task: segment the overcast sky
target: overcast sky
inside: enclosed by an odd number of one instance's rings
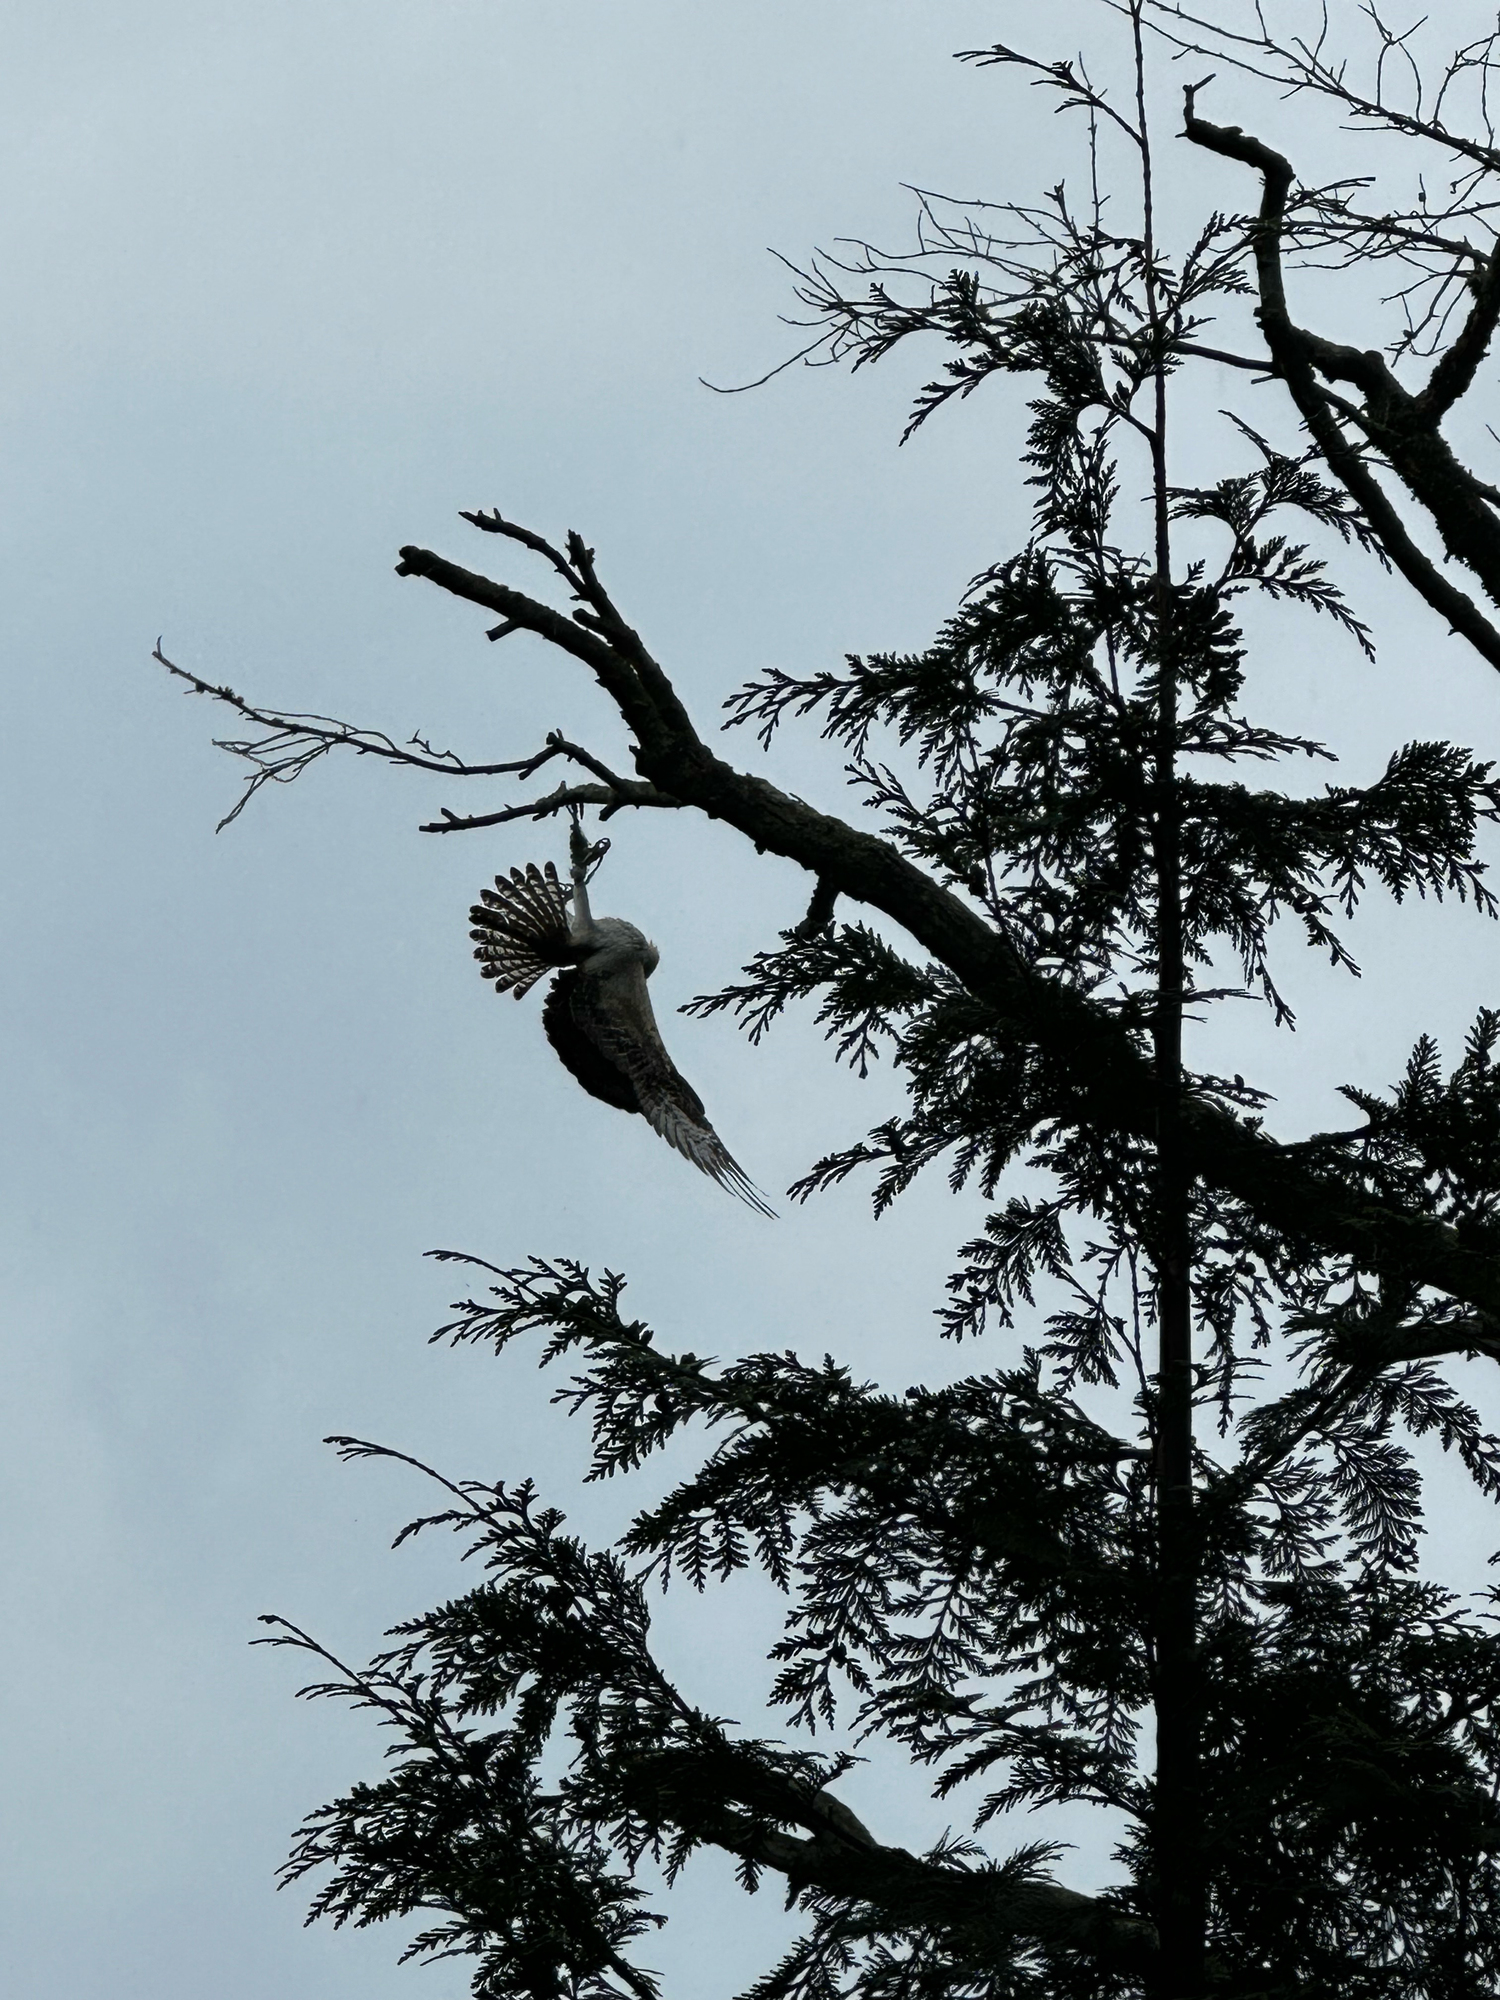
[[[296,1660],[247,1649],[257,1612],[280,1610],[362,1660],[387,1626],[457,1587],[450,1547],[387,1545],[427,1496],[394,1468],[339,1468],[320,1438],[340,1430],[398,1445],[460,1476],[536,1477],[586,1534],[614,1533],[628,1494],[572,1491],[583,1452],[526,1363],[426,1345],[456,1286],[422,1251],[457,1246],[504,1262],[540,1250],[628,1271],[633,1305],[670,1345],[719,1354],[795,1344],[901,1383],[1000,1361],[939,1347],[929,1313],[976,1209],[933,1183],[876,1226],[856,1186],[765,1225],[566,1079],[543,1045],[535,1005],[501,1008],[468,960],[466,906],[495,869],[564,853],[560,831],[528,826],[440,841],[414,831],[442,805],[482,811],[494,798],[356,762],[327,764],[214,837],[239,778],[210,742],[223,720],[152,666],[151,646],[258,697],[497,757],[523,755],[559,724],[617,758],[620,730],[571,670],[525,640],[487,647],[481,616],[392,569],[404,541],[492,567],[501,552],[456,517],[491,504],[553,536],[573,527],[702,720],[751,672],[924,644],[972,574],[1025,537],[1027,500],[1013,465],[1022,390],[978,398],[897,449],[904,406],[935,354],[860,375],[792,372],[755,396],[715,397],[697,379],[746,380],[787,352],[788,256],[842,234],[903,238],[911,184],[1028,197],[1064,171],[1071,137],[1015,78],[960,68],[951,51],[1027,33],[1039,10],[997,3],[513,4],[513,0],[139,0],[131,7],[6,5],[0,127],[0,399],[5,421],[4,1017],[8,1099],[0,1246],[6,1309],[0,1903],[6,1992],[62,2000],[460,1995],[465,1969],[396,1970],[397,1935],[301,1931],[302,1892],[273,1896],[270,1877],[301,1814],[377,1764],[373,1732],[330,1707],[295,1705]],[[835,1073],[805,1019],[751,1052],[726,1022],[672,1021],[676,1003],[722,982],[805,908],[806,881],[709,825],[620,820],[598,903],[638,921],[663,947],[654,989],[672,1048],[737,1157],[771,1191],[894,1106],[891,1082]],[[1493,984],[1494,940],[1468,914],[1426,909],[1364,927],[1362,985],[1294,965],[1295,1040],[1248,1028],[1232,1064],[1271,1081],[1288,1135],[1338,1118],[1337,1083],[1388,1081],[1424,1027],[1453,1046]],[[1263,672],[1273,722],[1335,739],[1361,779],[1413,734],[1500,748],[1496,676],[1376,581],[1383,654],[1373,670],[1325,631],[1278,625]],[[667,1601],[662,1647],[695,1699],[752,1725],[767,1604],[750,1584],[709,1607]],[[774,1892],[745,1907],[707,1862],[656,1961],[708,2000],[746,1984],[782,1931]],[[921,1846],[945,1823],[874,1770],[856,1795],[887,1839]],[[791,739],[762,768],[837,807],[838,758]],[[1228,177],[1173,155],[1167,175],[1182,210],[1245,198]],[[1046,54],[1099,32],[1096,9],[1053,5]],[[1482,1571],[1484,1525],[1455,1511],[1452,1547]],[[1097,1842],[1068,1863],[1078,1887],[1109,1878]]]

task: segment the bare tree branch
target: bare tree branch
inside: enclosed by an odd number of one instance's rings
[[[1390,467],[1433,519],[1450,554],[1471,570],[1491,598],[1500,604],[1500,530],[1484,491],[1457,459],[1438,430],[1438,420],[1479,360],[1471,346],[1449,374],[1434,369],[1431,404],[1401,387],[1381,353],[1328,341],[1293,322],[1287,302],[1282,256],[1287,203],[1296,176],[1289,160],[1238,127],[1219,127],[1195,115],[1196,85],[1185,90],[1185,134],[1194,145],[1252,166],[1261,175],[1263,194],[1253,244],[1260,299],[1258,318],[1280,376],[1329,465],[1361,508],[1391,561],[1428,603],[1492,665],[1500,669],[1500,628],[1420,550],[1372,471],[1363,447],[1349,442],[1339,417],[1353,415]],[[1317,377],[1352,382],[1364,395],[1363,407],[1338,406]],[[1494,316],[1474,323],[1473,342],[1488,342]],[[1486,311],[1500,306],[1499,292],[1486,298]]]
[[[170,660],[157,644],[152,657],[194,692],[221,702],[264,733],[256,738],[214,739],[215,745],[254,767],[239,801],[217,825],[219,831],[236,819],[265,783],[291,783],[321,757],[339,748],[374,756],[391,764],[463,778],[513,776],[525,781],[556,757],[564,757],[590,771],[598,783],[560,787],[541,799],[484,814],[462,816],[444,808],[438,821],[421,826],[420,831],[442,833],[486,827],[525,818],[543,819],[576,804],[596,806],[604,820],[627,806],[675,807],[682,803],[647,783],[621,776],[586,749],[551,731],[543,748],[530,757],[491,764],[472,764],[452,752],[436,752],[419,734],[400,745],[383,732],[366,729],[324,716],[286,713],[253,705],[227,686],[211,684]],[[507,629],[524,629],[518,622]]]
[[[263,784],[292,782],[321,757],[336,749],[346,749],[396,765],[458,777],[530,776],[553,757],[562,754],[584,758],[570,746],[551,736],[545,749],[528,758],[488,764],[473,764],[452,752],[436,751],[418,734],[402,745],[381,731],[365,729],[327,716],[277,711],[252,704],[227,685],[210,683],[165,656],[159,639],[152,657],[193,692],[224,704],[264,734],[257,738],[214,739],[215,746],[253,766],[239,801],[217,825],[218,831],[236,820]]]
[[[442,834],[510,823],[521,819],[542,820],[574,807],[591,806],[599,808],[600,819],[605,821],[627,806],[677,808],[685,802],[658,791],[652,784],[622,779],[610,784],[561,785],[544,797],[481,815],[459,816],[444,808],[439,821],[421,825],[418,831]]]
[[[1407,46],[1414,29],[1399,34],[1389,29],[1372,3],[1358,8],[1373,29],[1378,46],[1373,87],[1365,92],[1353,87],[1347,60],[1332,64],[1323,58],[1322,39],[1312,44],[1295,32],[1282,41],[1269,32],[1263,9],[1254,9],[1258,34],[1231,28],[1169,0],[1150,0],[1146,25],[1182,53],[1194,53],[1230,63],[1241,72],[1279,86],[1286,93],[1324,96],[1365,126],[1428,141],[1483,172],[1500,171],[1500,153],[1487,112],[1485,84],[1500,74],[1500,36],[1493,31],[1458,49],[1442,65],[1441,81],[1432,89]],[[1465,77],[1478,77],[1480,113],[1486,128],[1484,140],[1473,139],[1444,122],[1444,102]],[[1386,83],[1388,59],[1399,52],[1411,89],[1410,110],[1394,103]],[[1106,0],[1115,12],[1128,12],[1121,0]]]

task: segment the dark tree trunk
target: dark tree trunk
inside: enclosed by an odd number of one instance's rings
[[[1158,1104],[1155,1240],[1152,1249],[1158,1296],[1158,1392],[1156,1454],[1156,1598],[1153,1636],[1156,1773],[1153,1839],[1160,1955],[1155,1978],[1156,2000],[1198,2000],[1203,1990],[1206,1923],[1197,1642],[1197,1588],[1193,1484],[1192,1262],[1189,1211],[1191,1178],[1183,1121],[1182,1025],[1185,978],[1181,821],[1177,772],[1179,660],[1171,570],[1165,353],[1168,335],[1156,288],[1152,174],[1139,4],[1131,8],[1135,40],[1138,130],[1141,136],[1146,280],[1156,364],[1151,444],[1155,539],[1155,614],[1159,680],[1154,757],[1153,847],[1157,887],[1157,1000],[1154,1024],[1154,1055]]]

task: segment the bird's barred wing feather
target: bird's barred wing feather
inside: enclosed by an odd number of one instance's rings
[[[498,991],[510,990],[518,1000],[548,972],[573,961],[575,954],[570,943],[568,893],[550,861],[542,871],[530,863],[524,873],[513,868],[509,877],[496,876],[494,890],[481,890],[481,901],[471,908],[472,936],[482,976],[495,982]]]
[[[629,1114],[639,1114],[640,1106],[632,1081],[580,1025],[574,1011],[573,1000],[580,974],[566,969],[554,980],[544,1003],[542,1013],[544,1030],[551,1045],[565,1067],[589,1094]]]
[[[637,974],[638,990],[630,991],[622,1008],[593,981],[581,979],[574,1002],[575,1016],[593,1041],[633,1085],[641,1113],[656,1132],[701,1171],[758,1212],[774,1220],[775,1213],[723,1143],[705,1115],[702,1101],[673,1063],[658,1033],[642,975]]]
[[[727,1149],[707,1119],[684,1111],[669,1089],[651,1097],[637,1084],[642,1112],[655,1131],[704,1173],[765,1217],[773,1219],[776,1214]]]

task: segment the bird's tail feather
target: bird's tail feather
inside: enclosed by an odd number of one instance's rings
[[[494,890],[481,890],[481,901],[471,908],[472,936],[482,976],[495,982],[498,991],[511,991],[518,1000],[549,971],[573,961],[569,932],[568,891],[560,881],[551,861],[541,870],[531,863],[524,872],[513,869],[509,877],[496,876]]]

